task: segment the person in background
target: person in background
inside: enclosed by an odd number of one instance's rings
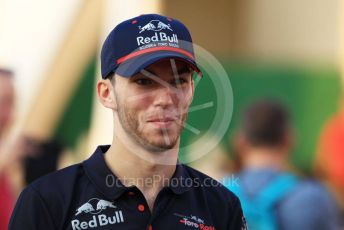
[[[7,229],[8,224],[10,217],[14,204],[14,198],[9,180],[6,173],[6,167],[7,165],[5,157],[6,153],[4,152],[6,148],[5,148],[8,131],[13,120],[14,109],[15,93],[13,82],[13,75],[12,71],[6,69],[0,68],[0,202],[1,206],[0,211],[0,229]]]
[[[287,170],[287,159],[293,147],[294,138],[292,130],[292,125],[287,110],[279,103],[274,101],[262,100],[251,105],[244,113],[240,130],[237,135],[235,141],[234,146],[243,167],[236,176],[237,180],[233,181],[228,180],[233,177],[228,177],[223,179],[224,184],[238,196],[242,203],[244,214],[246,217],[249,228],[257,230],[283,229],[304,230],[326,230],[337,229],[337,211],[336,206],[327,190],[321,184],[314,180],[302,179]]]

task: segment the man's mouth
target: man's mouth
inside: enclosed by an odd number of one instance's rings
[[[151,123],[160,128],[164,128],[165,126],[165,128],[169,126],[175,122],[176,120],[176,118],[172,117],[162,117],[164,118],[158,117],[155,117],[148,119],[147,122]]]

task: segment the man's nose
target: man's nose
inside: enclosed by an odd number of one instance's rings
[[[176,100],[176,90],[172,89],[174,87],[162,87],[158,89],[155,95],[154,105],[156,106],[160,106],[165,107],[170,106],[174,104]]]

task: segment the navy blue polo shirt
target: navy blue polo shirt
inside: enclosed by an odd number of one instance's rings
[[[75,230],[84,229],[140,230],[151,229],[165,230],[196,229],[212,230],[245,229],[245,223],[240,203],[237,197],[218,182],[203,174],[183,164],[178,164],[175,172],[168,184],[158,193],[152,212],[151,212],[143,195],[136,186],[126,187],[120,181],[109,169],[104,159],[104,155],[110,146],[99,146],[91,157],[83,162],[58,171],[43,177],[34,182],[24,189],[18,200],[9,225],[10,230],[43,230],[71,229]]]

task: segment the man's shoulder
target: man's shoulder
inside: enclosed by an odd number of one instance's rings
[[[226,224],[220,229],[246,229],[245,224],[245,219],[243,215],[241,206],[240,202],[238,198],[234,193],[229,190],[219,181],[195,169],[188,166],[185,166],[186,171],[193,182],[192,187],[192,191],[191,195],[198,203],[205,202],[210,210],[213,219],[217,222],[225,221],[221,217],[226,216]]]
[[[318,181],[317,181],[313,179],[305,179],[301,180],[300,178],[300,180],[296,187],[287,198],[288,202],[293,202],[293,201],[297,203],[301,202],[302,203],[307,203],[307,202],[312,205],[319,204],[319,202],[331,203],[332,202],[332,198],[330,193],[325,186]]]
[[[334,229],[337,222],[337,206],[326,187],[317,181],[316,180],[305,180],[301,180],[294,190],[289,195],[279,204],[277,209],[280,220],[285,229],[288,229],[292,227],[296,229]],[[307,216],[303,215],[304,210],[307,210]]]
[[[44,197],[46,196],[48,197],[58,193],[62,195],[64,190],[67,194],[73,187],[78,179],[84,175],[82,163],[78,163],[56,171],[48,174],[37,179],[27,186],[26,190],[33,190],[39,194]]]
[[[61,221],[67,214],[69,210],[68,208],[76,194],[75,192],[81,190],[81,185],[88,181],[83,170],[83,165],[79,163],[51,173],[41,177],[30,184],[22,191],[18,199],[11,222],[11,229],[23,229],[24,224],[29,224],[28,229],[35,229],[39,224],[47,229],[54,229],[61,225]],[[29,213],[30,218],[26,215]]]

